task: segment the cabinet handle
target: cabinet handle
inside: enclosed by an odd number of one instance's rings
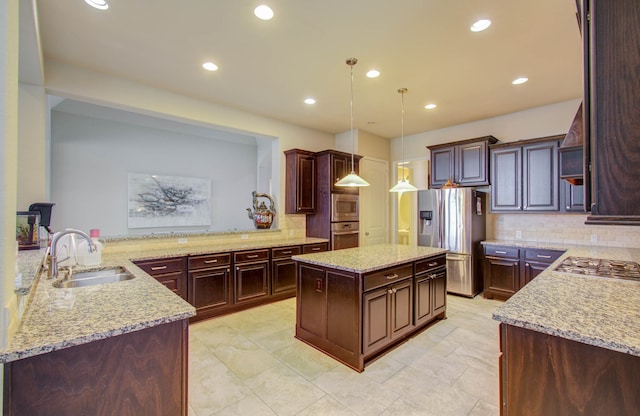
[[[290,250],[288,251],[284,251],[280,254],[292,254],[292,251]]]
[[[438,276],[437,274],[433,274],[429,276],[429,278],[434,279],[438,277]]]
[[[525,266],[528,267],[531,265],[527,262],[526,264],[525,262]]]
[[[319,251],[320,249],[320,247],[315,247],[310,250],[314,251]]]
[[[161,266],[151,267],[151,269],[152,271],[163,270],[167,268],[166,264],[165,266]]]
[[[541,255],[539,254],[535,256],[538,258],[551,259],[551,256],[549,255]]]
[[[387,292],[389,295],[393,294],[393,289],[388,289]]]
[[[391,280],[399,277],[400,276],[396,273],[392,273],[392,274],[385,275],[386,279]]]
[[[256,258],[260,256],[258,255],[247,255],[246,257],[250,259]]]
[[[506,251],[502,251],[496,250],[495,253],[498,254],[507,254],[507,253]]]
[[[216,259],[212,259],[214,260],[205,260],[204,263],[207,264],[217,263],[219,261]]]
[[[430,262],[429,264],[428,262],[428,267],[433,267],[437,265],[439,263],[435,262]]]
[[[316,279],[316,291],[318,292],[322,292],[322,288],[323,284],[321,283],[323,283],[321,279]]]

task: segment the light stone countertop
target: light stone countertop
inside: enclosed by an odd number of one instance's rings
[[[139,260],[204,254],[323,242],[328,240],[313,238],[298,238],[273,241],[253,241],[245,243],[223,243],[197,247],[129,250],[123,253],[113,253],[103,252],[101,265],[93,267],[78,267],[73,270],[104,268],[122,266],[135,275],[135,279],[114,283],[65,289],[52,287],[52,279],[47,279],[43,273],[35,277],[29,287],[21,288],[27,292],[16,290],[17,294],[28,293],[27,305],[16,333],[6,348],[0,352],[0,363],[9,362],[151,327],[195,316],[195,308],[135,265],[131,260]],[[35,252],[21,256],[20,265],[23,274],[39,274],[42,258]],[[31,279],[23,278],[25,284]]]
[[[640,357],[640,281],[556,272],[552,270],[567,256],[572,256],[640,262],[640,249],[569,245],[549,243],[529,243],[521,241],[514,242],[499,240],[484,243],[508,246],[541,248],[567,250],[564,254],[549,267],[494,311],[493,318],[504,323]]]
[[[292,259],[301,262],[353,272],[360,273],[364,273],[382,269],[393,266],[445,253],[447,250],[438,248],[417,246],[386,244],[360,247],[318,253],[293,256]]]

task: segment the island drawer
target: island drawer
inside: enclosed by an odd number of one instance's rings
[[[193,256],[189,256],[188,263],[188,269],[191,270],[208,268],[229,265],[231,261],[231,253],[219,253],[217,254],[203,255]]]
[[[413,265],[411,264],[390,268],[364,275],[364,290],[366,291],[390,284],[394,283],[403,279],[413,277]]]
[[[303,254],[315,253],[320,252],[328,251],[328,244],[329,243],[326,242],[322,243],[316,243],[312,244],[304,245],[302,250]]]
[[[238,252],[234,253],[234,263],[240,263],[251,262],[269,260],[269,249],[262,249],[260,250],[255,250]]]
[[[295,255],[301,254],[302,250],[301,246],[288,246],[290,247],[286,247],[272,248],[272,256],[275,260],[275,258],[289,257]]]
[[[148,261],[135,261],[134,263],[143,270],[150,275],[155,276],[163,274],[178,272],[183,272],[183,257],[178,258],[159,259]]]
[[[416,275],[420,273],[441,267],[446,266],[446,256],[444,255],[439,256],[422,260],[416,262],[415,265],[416,270],[415,271]]]
[[[511,247],[501,246],[485,245],[484,250],[485,256],[495,256],[502,257],[519,258],[520,249]]]

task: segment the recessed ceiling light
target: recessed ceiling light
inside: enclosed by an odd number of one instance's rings
[[[525,83],[529,80],[528,79],[527,77],[520,77],[512,81],[512,83],[513,85],[517,85]]]
[[[95,8],[101,10],[107,10],[109,6],[105,0],[85,0],[86,3]]]
[[[218,70],[218,66],[212,62],[206,62],[201,66],[205,69],[209,71],[214,71]]]
[[[473,23],[473,24],[470,28],[471,31],[475,32],[479,32],[487,29],[491,24],[491,20],[485,19],[481,19]]]
[[[273,18],[274,14],[273,10],[269,7],[265,5],[260,5],[254,9],[254,13],[259,19],[264,20],[269,20]]]
[[[434,109],[438,106],[435,104],[432,103],[425,105],[425,109],[432,110],[430,109]]]
[[[366,76],[370,78],[375,78],[379,76],[380,75],[380,71],[373,69],[366,73]]]
[[[306,104],[311,105],[316,103],[316,100],[314,98],[310,97],[309,97],[304,100],[304,101]]]

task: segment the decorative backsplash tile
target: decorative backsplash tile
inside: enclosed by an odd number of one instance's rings
[[[520,239],[524,241],[550,242],[571,244],[613,247],[640,248],[640,227],[635,226],[607,225],[585,225],[586,215],[530,214],[493,214],[488,216],[487,227],[487,239],[508,240]],[[522,236],[518,238],[518,230]]]

